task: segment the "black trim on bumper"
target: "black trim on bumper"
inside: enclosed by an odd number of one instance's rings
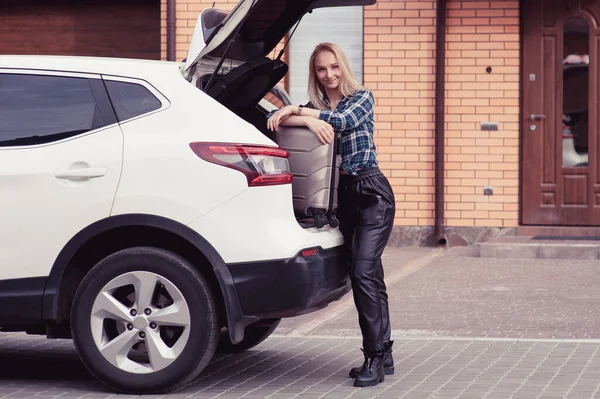
[[[46,277],[34,277],[28,278],[0,280],[0,325],[18,325],[22,324],[26,325],[40,323],[42,319],[42,302],[44,290],[47,279]]]
[[[291,317],[315,311],[344,296],[351,288],[349,276],[347,268],[342,265],[341,256],[341,246],[325,250],[319,249],[316,255],[304,257],[300,254],[290,259],[282,260],[229,264],[228,268],[233,278],[244,316],[254,316],[260,318],[276,318]]]

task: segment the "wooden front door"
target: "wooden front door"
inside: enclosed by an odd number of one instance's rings
[[[587,226],[600,225],[600,163],[598,159],[600,144],[598,137],[600,122],[598,117],[600,85],[598,74],[600,58],[600,0],[527,0],[522,2],[524,23],[523,41],[522,146],[522,223],[526,225]]]

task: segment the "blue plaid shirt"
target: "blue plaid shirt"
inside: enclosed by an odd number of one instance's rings
[[[374,142],[374,96],[370,90],[364,89],[356,92],[349,96],[342,98],[335,110],[320,110],[320,119],[330,124],[336,133],[341,133],[340,151],[341,157],[340,168],[352,175],[357,175],[357,169],[366,169],[378,166],[376,148]],[[309,102],[305,107],[314,109],[313,104]],[[275,112],[269,112],[268,118]]]

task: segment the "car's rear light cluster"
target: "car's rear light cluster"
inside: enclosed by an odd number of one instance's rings
[[[290,171],[288,159],[290,155],[289,152],[279,148],[251,145],[223,143],[216,143],[194,142],[189,144],[194,153],[204,160],[216,164],[242,172],[247,178],[249,186],[263,186],[287,184],[291,183],[292,179],[292,175]]]

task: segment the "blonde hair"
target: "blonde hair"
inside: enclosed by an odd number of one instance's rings
[[[339,89],[341,94],[345,97],[350,95],[363,88],[359,83],[352,71],[347,57],[341,48],[336,44],[328,42],[324,42],[316,46],[310,58],[309,65],[308,93],[311,102],[314,107],[321,110],[329,108],[324,100],[325,95],[325,91],[317,77],[315,62],[317,55],[323,51],[329,51],[336,57],[339,67],[342,73],[340,79]]]

